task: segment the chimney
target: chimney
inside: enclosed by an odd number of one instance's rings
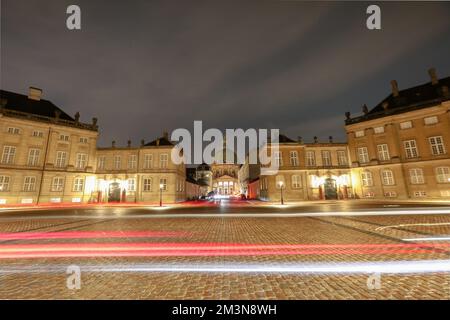
[[[42,96],[42,89],[37,88],[33,87],[29,87],[29,90],[28,99],[38,101],[40,101]]]
[[[303,138],[300,136],[298,136],[298,143],[301,144],[303,143]]]
[[[156,141],[156,145],[159,146],[160,144],[160,139],[157,139]]]
[[[318,138],[319,137],[315,136],[314,136],[313,140],[314,138],[314,143],[318,143]]]
[[[92,125],[95,126],[97,125],[98,120],[95,116],[93,119],[92,117]]]
[[[345,111],[345,116],[347,120],[350,120],[351,118],[351,113],[347,111],[346,113]]]
[[[165,131],[163,133],[163,139],[164,137],[167,141],[168,139],[168,133],[169,132]]]
[[[127,143],[127,147],[130,148],[131,146],[131,140],[128,140]]]
[[[115,148],[116,146],[116,142],[114,139],[112,142],[112,148]]]
[[[362,108],[363,113],[366,114],[369,112],[368,109],[367,105],[365,103]]]
[[[434,85],[438,84],[438,80],[435,68],[430,68],[428,71],[429,74],[431,79],[431,84]]]
[[[399,93],[398,84],[396,80],[392,80],[391,82],[392,94],[394,97],[398,97],[399,95]]]
[[[141,146],[143,147],[145,144],[145,140],[143,139],[141,139]]]
[[[333,143],[333,137],[331,136],[329,136],[329,143]]]
[[[75,118],[75,122],[79,122],[80,117],[80,113],[78,112],[77,111],[74,117]]]
[[[386,101],[382,103],[382,106],[384,110],[387,110],[389,106],[388,102]]]

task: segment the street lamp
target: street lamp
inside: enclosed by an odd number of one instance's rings
[[[281,196],[281,205],[284,205],[283,192],[283,188],[284,184],[283,181],[279,181],[278,185],[279,185]]]
[[[160,201],[159,205],[161,208],[162,204],[162,191],[164,186],[161,182],[159,186],[160,192]]]

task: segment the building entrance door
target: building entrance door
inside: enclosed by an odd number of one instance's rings
[[[324,187],[325,199],[330,200],[338,199],[338,195],[337,191],[336,180],[329,178],[325,180]]]
[[[120,192],[120,187],[119,183],[115,182],[114,182],[109,185],[108,200],[108,202],[120,202],[121,193]]]

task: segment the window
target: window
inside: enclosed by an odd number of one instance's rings
[[[385,192],[384,195],[386,197],[390,198],[397,197],[397,193],[393,191],[387,191],[389,192]]]
[[[136,179],[132,178],[128,179],[128,191],[134,191],[132,192],[136,191]]]
[[[450,197],[450,190],[440,190],[440,193],[441,197]]]
[[[64,178],[62,177],[54,177],[52,181],[51,191],[61,191],[63,190],[64,182]]]
[[[301,188],[301,177],[298,175],[292,175],[291,180],[291,185],[293,189],[297,189]]]
[[[290,151],[290,162],[291,166],[297,166],[299,165],[298,160],[298,152],[296,151]]]
[[[119,170],[121,167],[121,156],[117,155],[115,156],[114,157],[114,169]]]
[[[167,189],[167,180],[166,178],[162,178],[160,179],[160,183],[159,187],[162,191],[166,191]]]
[[[151,154],[145,154],[144,157],[144,169],[149,169],[153,167],[153,155]]]
[[[383,126],[378,126],[380,127],[374,127],[374,133],[376,134],[380,134],[385,132],[385,130]]]
[[[325,166],[330,166],[332,165],[331,158],[331,152],[326,150],[324,151],[322,151],[322,165]]]
[[[436,178],[438,183],[449,183],[450,181],[450,167],[439,167],[437,168],[436,169]]]
[[[59,140],[62,141],[69,141],[69,135],[61,134],[60,133]]]
[[[406,158],[417,158],[418,156],[418,152],[415,140],[406,140],[408,141],[404,141],[404,146],[405,150]]]
[[[97,166],[99,170],[104,170],[105,168],[105,164],[106,158],[105,156],[101,156],[98,158],[98,162]]]
[[[87,164],[87,154],[82,153],[78,153],[77,155],[76,162],[76,168],[79,169],[85,169],[85,168]]]
[[[383,185],[393,185],[395,184],[393,172],[390,170],[383,170],[381,174],[382,174],[382,181]]]
[[[276,188],[278,189],[285,188],[285,180],[283,175],[277,175],[276,178]]]
[[[29,176],[24,178],[23,191],[28,192],[35,191],[36,179],[36,178],[32,176]]]
[[[39,162],[40,151],[41,150],[32,148],[33,149],[29,149],[28,160],[28,166],[36,166],[40,163]]]
[[[315,152],[313,151],[307,151],[306,154],[306,165],[309,166],[314,166],[316,165],[315,160]]]
[[[137,160],[137,156],[135,155],[130,155],[128,159],[128,168],[131,169],[136,169]]]
[[[361,137],[365,136],[365,132],[364,130],[360,130],[355,132],[355,137]]]
[[[366,172],[362,172],[361,175],[362,185],[366,187],[371,186],[373,186],[373,180],[372,173],[369,171],[364,171]]]
[[[348,164],[347,160],[346,151],[340,150],[338,152],[337,150],[338,163],[340,166],[344,166]]]
[[[10,181],[10,177],[8,176],[0,176],[0,192],[4,191],[8,191],[9,189]]]
[[[367,163],[369,162],[369,158],[368,151],[367,147],[360,147],[357,149],[358,153],[358,158],[360,163]]]
[[[414,168],[409,170],[411,184],[422,184],[425,182],[424,179],[423,170],[420,168]]]
[[[4,146],[3,150],[2,159],[2,163],[5,164],[13,164],[15,159],[16,149],[16,147],[14,146]]]
[[[377,144],[378,156],[379,160],[382,161],[386,161],[390,159],[389,151],[388,149],[388,145],[386,144],[379,144],[378,146]]]
[[[434,155],[438,155],[445,154],[446,152],[442,136],[435,136],[429,138],[429,142],[431,147],[432,154]]]
[[[80,143],[87,144],[88,142],[88,138],[84,137],[80,137],[79,140]]]
[[[407,129],[412,128],[412,123],[411,121],[408,121],[400,123],[400,128],[403,129]]]
[[[364,195],[365,198],[374,198],[375,196],[374,192],[368,191],[370,192],[366,192]]]
[[[85,178],[80,177],[78,177],[74,179],[73,191],[76,192],[81,192],[83,191],[84,179]]]
[[[147,192],[152,191],[152,179],[150,178],[144,178],[143,181],[143,190]]]
[[[13,127],[9,127],[7,130],[8,133],[11,134],[18,134],[20,133],[20,129],[18,128]]]
[[[432,117],[428,117],[424,118],[424,124],[426,125],[430,125],[438,123],[438,117],[436,116],[430,116]]]
[[[36,130],[32,132],[32,136],[35,137],[42,138],[43,136],[43,132],[41,131]]]
[[[426,197],[427,195],[426,191],[415,191],[414,193],[414,197]]]
[[[65,151],[57,151],[56,157],[56,161],[55,166],[61,168],[66,166],[66,162],[67,154]]]
[[[168,154],[160,154],[160,168],[164,168],[164,169],[168,167]]]
[[[274,153],[275,165],[278,166],[282,166],[283,164],[282,153],[279,151],[275,152]]]

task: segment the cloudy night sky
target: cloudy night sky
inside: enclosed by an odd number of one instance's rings
[[[299,136],[310,142],[315,134],[323,141],[330,135],[344,141],[344,112],[359,114],[364,103],[371,107],[390,93],[390,80],[397,79],[400,89],[429,81],[427,70],[435,66],[439,77],[450,76],[450,3],[437,2],[431,3],[418,2],[378,3],[382,10],[382,30],[371,31],[366,28],[366,9],[369,3],[359,2],[241,1],[184,1],[16,0],[2,0],[1,9],[1,89],[27,94],[29,85],[42,88],[45,97],[72,115],[79,110],[83,122],[90,122],[92,117],[99,117],[100,133],[99,146],[107,146],[113,140],[124,146],[129,138],[136,146],[143,137],[147,142],[168,131],[181,127],[191,129],[195,120],[203,120],[205,128],[278,128],[292,138]],[[82,31],[69,31],[66,27],[66,9],[71,3],[81,6]]]

